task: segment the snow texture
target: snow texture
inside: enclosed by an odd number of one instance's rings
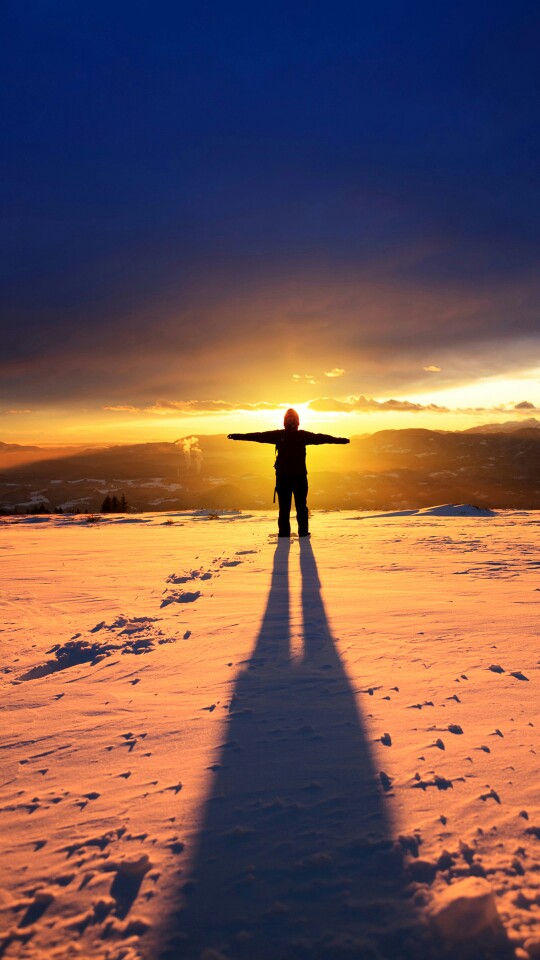
[[[64,960],[77,956],[109,960],[352,960],[433,960],[440,957],[531,960],[540,956],[540,811],[538,799],[538,513],[499,512],[488,517],[468,508],[445,506],[401,515],[313,514],[311,540],[277,540],[274,516],[196,512],[88,522],[86,518],[10,518],[0,524],[3,588],[0,604],[2,723],[0,956],[26,960]]]

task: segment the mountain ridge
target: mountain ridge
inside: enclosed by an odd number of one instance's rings
[[[518,421],[509,420],[502,423],[490,423],[469,428],[460,432],[467,433],[498,433],[517,432],[528,429],[536,429],[540,430],[540,421],[533,417],[524,420]]]
[[[350,445],[331,445],[308,448],[309,502],[312,509],[406,509],[426,507],[438,503],[473,503],[482,507],[540,509],[540,429],[527,427],[509,432],[441,432],[418,428],[380,431],[351,441]],[[29,462],[10,464],[8,456],[0,459],[0,507],[4,512],[61,509],[67,512],[98,512],[107,493],[125,495],[131,507],[139,511],[194,508],[223,509],[264,509],[272,506],[274,446],[260,443],[234,443],[222,435],[190,436],[171,442],[114,445],[106,448],[71,450],[67,456],[40,456]]]

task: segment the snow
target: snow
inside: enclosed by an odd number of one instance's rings
[[[540,812],[538,794],[538,513],[508,511],[489,514],[458,504],[382,515],[323,512],[312,515],[312,540],[277,540],[274,513],[212,515],[202,511],[107,518],[89,523],[87,517],[7,517],[0,524],[3,583],[0,610],[2,704],[0,815],[3,849],[0,893],[0,950],[7,959],[89,957],[105,960],[351,958],[422,958],[463,956],[537,958],[540,948]]]
[[[497,515],[497,512],[487,508],[483,508],[468,504],[446,504],[426,508],[410,509],[389,512],[385,514],[377,514],[378,517],[400,517],[410,516],[427,517],[431,516],[448,518],[453,517],[493,517]],[[360,513],[355,515],[352,519],[362,519],[371,518],[370,515]],[[508,510],[504,513],[508,514]]]
[[[447,941],[466,941],[481,932],[491,931],[496,937],[500,934],[501,923],[498,915],[492,886],[488,881],[480,877],[472,876],[458,881],[445,889],[434,899],[431,910],[431,915],[435,926]]]
[[[424,509],[418,511],[418,515],[425,516],[456,517],[492,517],[496,515],[496,512],[486,508],[482,508],[467,504],[447,504]]]

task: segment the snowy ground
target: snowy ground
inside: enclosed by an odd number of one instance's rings
[[[32,958],[263,960],[452,956],[540,958],[540,816],[538,786],[539,515],[520,512],[477,517],[473,511],[443,510],[406,515],[314,514],[312,541],[276,541],[274,514],[232,515],[210,520],[199,514],[149,515],[88,523],[85,518],[9,519],[0,523],[2,694],[0,825],[3,848],[0,870],[0,956]]]

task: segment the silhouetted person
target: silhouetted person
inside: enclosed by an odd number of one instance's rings
[[[290,537],[290,515],[292,496],[294,495],[299,537],[309,536],[307,499],[308,487],[306,460],[306,446],[328,443],[335,444],[348,444],[350,439],[315,433],[299,429],[299,415],[292,407],[286,411],[284,418],[284,429],[278,430],[228,435],[228,439],[274,444],[276,448],[276,489],[279,504],[278,531],[280,537]]]

